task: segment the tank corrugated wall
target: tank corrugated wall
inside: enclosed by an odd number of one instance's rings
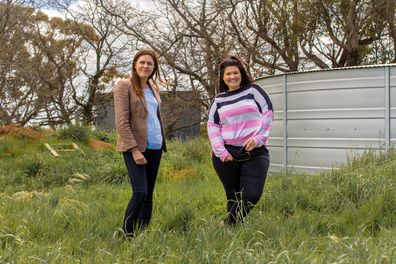
[[[396,65],[377,66],[297,73],[280,75],[263,78],[256,81],[270,94],[273,103],[275,112],[275,118],[270,138],[271,172],[284,171],[286,167],[291,170],[309,172],[336,167],[346,163],[348,158],[361,154],[369,149],[378,151],[396,143]]]

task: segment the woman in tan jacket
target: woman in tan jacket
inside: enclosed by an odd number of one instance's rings
[[[158,87],[155,80],[160,80],[158,58],[153,50],[145,49],[137,52],[133,60],[132,71],[132,77],[119,81],[114,90],[115,117],[117,136],[116,150],[122,152],[129,176],[133,194],[126,209],[123,227],[126,236],[132,237],[136,228],[141,229],[148,225],[150,221],[152,213],[152,198],[156,179],[161,159],[162,151],[166,152],[166,147],[160,109],[161,103]]]

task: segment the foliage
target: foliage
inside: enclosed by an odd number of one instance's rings
[[[64,20],[57,18],[52,19],[43,13],[28,6],[28,1],[16,1],[12,0],[0,4],[0,22],[1,26],[0,43],[2,50],[0,57],[0,119],[3,124],[17,123],[23,126],[33,119],[40,119],[46,115],[45,120],[41,123],[52,125],[65,122],[70,124],[70,117],[76,107],[71,105],[72,97],[69,83],[75,76],[78,66],[76,62],[78,50],[81,42],[74,32],[68,31],[69,24]]]
[[[34,1],[16,0],[10,0],[0,3],[0,45],[3,51],[0,56],[0,123],[5,124],[17,123],[24,126],[33,120],[40,124],[55,127],[60,124],[71,123],[73,116],[80,115],[85,123],[92,123],[96,106],[101,104],[98,94],[113,84],[115,78],[122,76],[121,69],[130,63],[129,57],[121,55],[131,46],[129,42],[120,40],[122,33],[115,27],[111,17],[107,16],[96,1],[86,1],[79,7],[68,8],[65,1],[52,1],[51,5],[58,5],[57,10],[64,9],[70,19],[55,17],[49,17],[37,8]],[[92,57],[98,61],[92,63]]]

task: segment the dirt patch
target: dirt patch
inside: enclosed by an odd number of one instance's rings
[[[23,127],[15,125],[9,125],[4,127],[0,127],[0,137],[13,136],[18,138],[37,139],[42,138],[43,134],[31,128]]]
[[[112,144],[102,141],[92,139],[89,143],[90,147],[94,149],[95,150],[114,150],[114,146]]]

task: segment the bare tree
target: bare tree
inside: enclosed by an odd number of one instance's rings
[[[174,102],[172,109],[171,119],[165,121],[168,132],[177,120],[190,111],[189,105],[201,105],[203,109],[207,108],[213,96],[217,93],[218,79],[218,64],[221,58],[236,50],[232,38],[227,30],[227,18],[219,1],[202,0],[198,1],[174,0],[161,0],[155,1],[156,11],[149,13],[143,11],[138,12],[127,3],[121,3],[114,4],[110,1],[102,0],[102,4],[109,14],[117,18],[117,27],[127,35],[139,41],[140,47],[149,47],[155,50],[160,56],[166,88],[170,90],[173,96],[180,96],[175,90],[190,91],[189,96],[173,100],[168,100],[168,103]],[[184,107],[179,107],[182,101]]]
[[[222,17],[221,7],[212,1],[203,0],[199,1],[172,0],[164,1],[156,1],[158,12],[149,14],[145,13],[136,14],[134,10],[126,4],[112,6],[102,0],[108,12],[119,19],[118,27],[122,29],[126,35],[132,36],[139,40],[142,46],[148,46],[155,50],[160,54],[162,61],[175,70],[175,75],[172,83],[181,86],[206,92],[209,97],[215,95],[215,88],[217,84],[217,64],[222,57],[233,50],[228,32],[226,31],[224,17]],[[122,12],[119,6],[124,6]]]

